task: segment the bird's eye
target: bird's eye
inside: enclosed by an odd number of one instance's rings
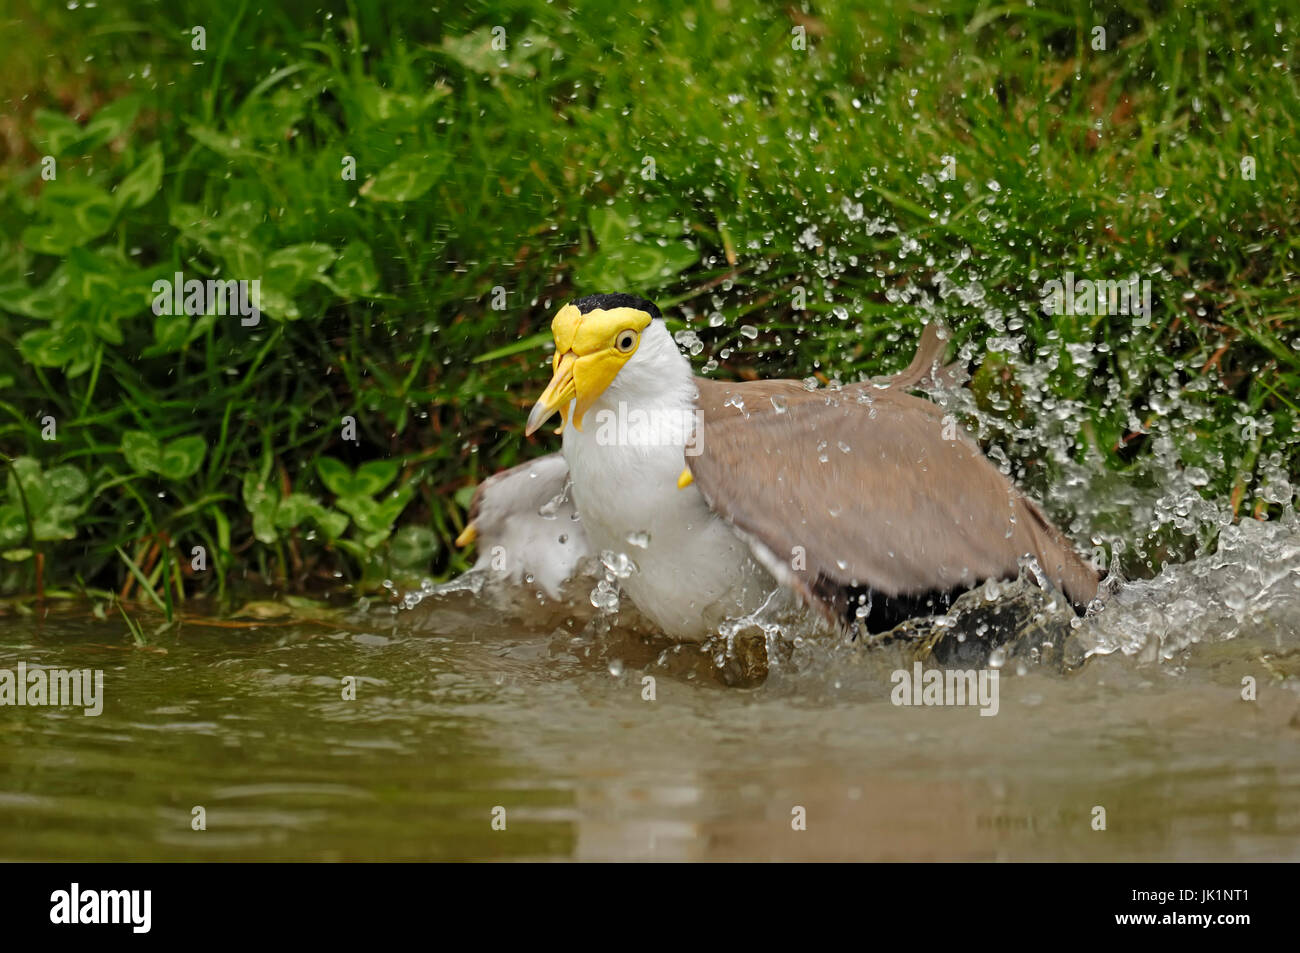
[[[616,348],[623,353],[628,353],[632,351],[636,345],[638,337],[636,332],[631,329],[626,329],[618,334],[615,343]]]

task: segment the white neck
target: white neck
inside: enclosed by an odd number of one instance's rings
[[[638,348],[584,417],[582,433],[569,424],[564,430],[564,456],[569,467],[575,503],[585,531],[596,552],[626,553],[638,568],[618,584],[640,610],[670,636],[701,639],[732,610],[755,608],[775,584],[752,560],[748,548],[723,521],[713,515],[695,485],[678,488],[678,478],[687,464],[687,453],[696,452],[697,392],[689,360],[679,351],[662,321],[654,321],[643,331]]]

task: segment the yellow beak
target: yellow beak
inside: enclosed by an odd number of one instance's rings
[[[577,396],[577,389],[574,375],[574,366],[577,360],[577,355],[570,351],[562,355],[557,355],[552,379],[529,414],[525,434],[530,436],[557,412],[562,414],[561,424],[556,433],[562,432],[570,404]]]
[[[652,320],[646,311],[628,307],[619,307],[608,310],[596,309],[583,314],[572,303],[559,310],[551,325],[556,351],[553,360],[553,377],[527,418],[526,435],[531,435],[557,412],[563,416],[556,434],[562,433],[569,420],[581,432],[586,412],[599,400],[621,369],[636,351],[636,338],[631,349],[621,350],[614,344],[620,331],[629,330],[640,334]]]

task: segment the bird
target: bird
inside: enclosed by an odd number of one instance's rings
[[[985,582],[1018,577],[1024,556],[1035,559],[1042,579],[1081,610],[1098,592],[1099,572],[937,403],[909,392],[942,381],[947,331],[938,321],[926,326],[911,365],[892,377],[812,389],[800,380],[778,379],[731,382],[696,377],[655,303],[628,293],[593,294],[564,304],[554,315],[552,377],[528,415],[524,434],[531,436],[558,414],[562,449],[496,475],[477,486],[459,545],[492,543],[504,571],[534,580],[553,598],[593,555],[614,561],[619,589],[652,624],[674,641],[704,641],[722,624],[759,610],[779,593],[812,610],[814,618],[850,634],[883,632],[914,616],[942,613],[960,594]]]

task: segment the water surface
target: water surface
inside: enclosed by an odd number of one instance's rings
[[[0,856],[9,860],[850,859],[1087,860],[1300,859],[1300,554],[1294,525],[1256,525],[1216,564],[1210,555],[1151,581],[1125,586],[1101,615],[1073,631],[1074,666],[1012,658],[1003,661],[998,715],[982,718],[976,708],[902,707],[890,703],[890,674],[908,650],[799,640],[754,688],[724,684],[710,649],[671,649],[635,634],[569,619],[526,601],[507,611],[481,591],[435,593],[410,610],[377,605],[339,618],[233,629],[188,623],[139,650],[122,624],[60,611],[43,620],[9,616],[0,625],[0,669],[27,664],[104,670],[106,700],[100,717],[54,708],[0,708]],[[207,830],[191,830],[192,808],[206,808]],[[356,700],[342,698],[343,677],[357,679]],[[1256,701],[1241,698],[1246,676],[1256,679]],[[1106,809],[1106,830],[1092,829],[1097,806]],[[807,830],[791,829],[796,807],[804,810]],[[505,830],[492,829],[495,808],[504,808]],[[654,701],[645,700],[647,674],[654,677]]]

